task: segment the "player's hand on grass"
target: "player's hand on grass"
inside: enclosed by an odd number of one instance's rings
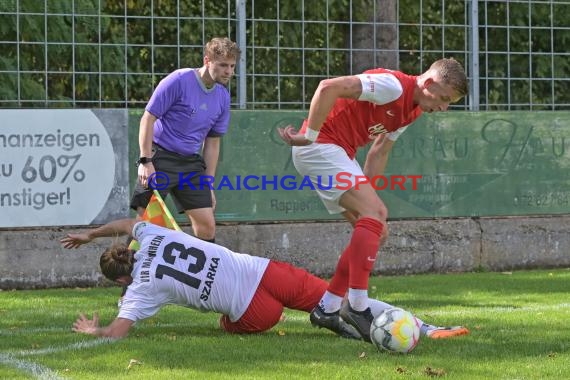
[[[60,240],[60,242],[63,246],[64,248],[68,249],[77,248],[84,244],[88,243],[92,240],[87,233],[79,233],[77,234],[69,234],[65,237]]]
[[[294,128],[293,126],[289,125],[284,128],[277,128],[279,134],[282,140],[289,145],[294,146],[303,146],[310,145],[312,142],[306,138],[303,134],[299,134]]]
[[[75,332],[88,334],[93,335],[97,335],[97,331],[99,327],[99,318],[98,313],[93,313],[93,319],[91,320],[85,316],[82,312],[79,317],[73,325],[72,330]]]

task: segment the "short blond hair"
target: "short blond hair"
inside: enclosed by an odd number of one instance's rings
[[[444,58],[434,62],[430,67],[429,71],[435,71],[444,84],[448,85],[456,91],[458,95],[462,97],[467,95],[469,90],[468,87],[468,81],[463,67],[458,61],[452,58]]]
[[[239,60],[240,55],[241,51],[235,42],[231,41],[229,38],[225,37],[221,38],[217,37],[211,39],[206,45],[204,51],[204,55],[207,56],[210,61],[214,61],[224,59],[232,59]]]

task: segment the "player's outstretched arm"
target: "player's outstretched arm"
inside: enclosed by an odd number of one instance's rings
[[[340,77],[327,79],[321,81],[312,98],[307,120],[307,129],[304,135],[299,133],[290,125],[284,128],[278,128],[278,132],[282,140],[289,145],[296,146],[302,146],[309,145],[316,140],[319,132],[322,126],[333,107],[337,99],[341,98],[358,99],[362,92],[362,87],[360,79],[356,76],[344,76]]]
[[[132,233],[132,230],[137,221],[136,219],[122,219],[120,220],[113,221],[88,232],[73,234],[69,234],[60,240],[63,247],[67,249],[77,248],[84,244],[88,243],[94,239],[100,237],[109,237],[123,235]]]
[[[91,239],[88,234],[89,233],[79,233],[77,234],[69,234],[65,237],[61,239],[60,238],[60,242],[64,248],[69,249],[77,248],[83,244],[85,244],[91,241]]]
[[[99,327],[99,318],[97,313],[93,313],[93,319],[90,319],[83,314],[82,313],[73,325],[72,330],[75,332],[93,335],[99,337],[122,338],[127,336],[129,330],[133,323],[131,320],[123,318],[116,318],[108,327]]]

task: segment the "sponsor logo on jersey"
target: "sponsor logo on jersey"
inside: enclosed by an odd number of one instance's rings
[[[382,134],[386,134],[388,132],[385,128],[381,123],[378,123],[378,124],[371,126],[368,128],[369,138],[371,139],[375,139],[378,135]]]

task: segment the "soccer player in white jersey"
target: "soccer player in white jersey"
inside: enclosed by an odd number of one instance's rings
[[[76,248],[98,237],[113,236],[129,234],[140,243],[140,250],[133,254],[125,245],[113,246],[102,254],[100,261],[101,270],[105,277],[122,285],[128,285],[118,316],[109,326],[100,328],[97,313],[90,319],[81,314],[72,327],[74,331],[102,337],[122,338],[126,336],[131,326],[136,322],[155,315],[163,305],[174,304],[202,311],[211,311],[222,314],[219,325],[226,331],[232,333],[256,333],[271,329],[280,319],[284,307],[311,312],[327,289],[328,283],[302,269],[286,263],[234,252],[224,247],[198,239],[187,234],[133,219],[121,219],[84,233],[70,234],[60,240],[64,248]],[[420,321],[424,335],[435,339],[468,334],[468,330],[462,327],[446,328],[429,325]],[[360,339],[360,334],[339,317],[334,324],[328,324],[326,328],[346,338]],[[369,300],[375,316],[392,306],[377,300]]]

